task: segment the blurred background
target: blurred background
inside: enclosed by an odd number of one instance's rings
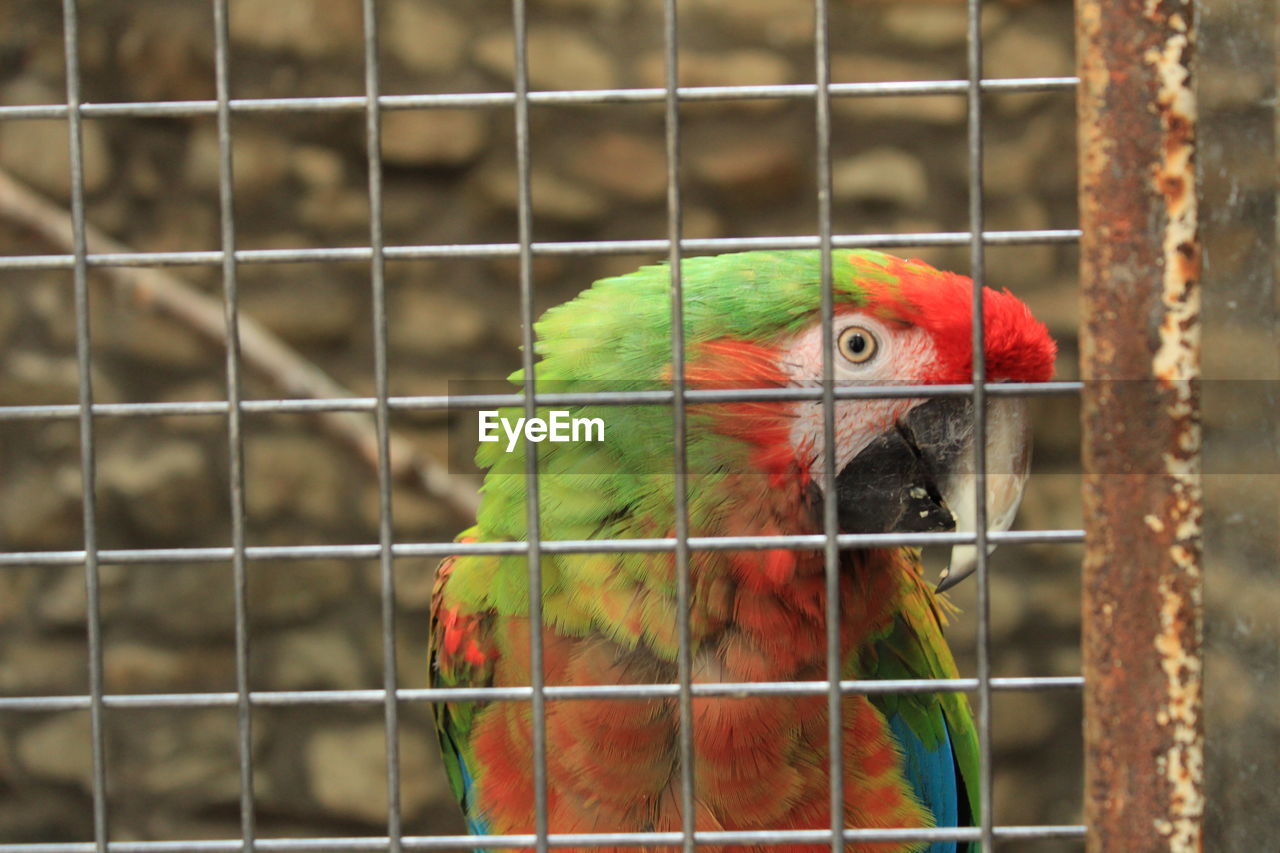
[[[1212,0],[1205,7],[1202,123],[1206,207],[1207,376],[1238,381],[1208,387],[1209,603],[1210,849],[1262,849],[1274,837],[1280,743],[1277,547],[1275,252],[1275,10],[1265,2]],[[959,231],[968,227],[964,97],[840,98],[833,103],[835,233]],[[583,241],[666,237],[663,108],[656,104],[532,107],[534,239]],[[242,250],[369,245],[364,112],[234,116],[236,236]],[[686,237],[801,235],[816,232],[813,107],[805,101],[751,100],[681,106]],[[387,245],[515,242],[515,137],[509,108],[385,112],[383,119]],[[98,544],[105,549],[225,546],[230,540],[225,417],[98,418]],[[210,117],[86,118],[84,141],[88,222],[139,252],[219,249],[216,122]],[[223,839],[239,835],[235,710],[109,710],[106,718],[111,839]],[[101,566],[106,691],[113,693],[230,691],[235,685],[232,579],[229,564]],[[258,833],[263,837],[386,833],[382,706],[256,708],[253,715]],[[373,561],[252,562],[249,567],[253,690],[381,688],[379,569]],[[512,258],[388,262],[391,394],[447,394],[449,380],[501,378],[519,365],[518,271]],[[374,469],[309,415],[245,416],[249,545],[376,543],[378,511]],[[82,0],[80,57],[86,102],[213,99],[213,16],[205,0]],[[231,0],[231,93],[240,99],[364,94],[359,0]],[[241,265],[241,310],[357,396],[374,394],[371,301],[366,261]],[[226,399],[223,349],[95,271],[90,278],[94,394],[99,403]],[[1075,228],[1074,95],[1069,92],[989,95],[985,103],[987,229]],[[383,93],[491,92],[512,88],[510,4],[464,0],[381,1]],[[530,0],[530,76],[534,90],[662,86],[661,4],[655,0]],[[84,841],[92,838],[88,712],[0,714],[0,841]],[[1080,705],[1077,692],[995,694],[995,819],[1008,825],[1082,821]],[[1079,547],[1039,545],[1001,548],[991,570],[993,675],[1079,675]],[[691,0],[681,3],[681,82],[687,86],[813,82],[812,11],[808,0]],[[35,567],[0,568],[0,695],[33,697],[87,692],[84,569]],[[966,75],[962,2],[835,2],[830,9],[833,81],[960,79]],[[9,552],[83,548],[77,422],[0,421],[0,548]],[[0,406],[77,402],[71,272],[0,271]],[[985,77],[1072,75],[1072,7],[1066,0],[1003,0],[984,4]],[[989,248],[988,282],[1023,297],[1060,342],[1058,378],[1077,379],[1077,252],[1071,244]],[[61,10],[42,0],[0,2],[0,105],[59,104],[66,100]],[[1037,399],[1037,468],[1017,525],[1024,529],[1080,528],[1078,402],[1069,397]],[[428,707],[402,707],[402,798],[408,835],[462,831],[436,756]],[[0,121],[0,168],[60,207],[70,198],[66,121]],[[441,411],[396,415],[392,427],[416,453],[448,467],[450,489],[465,496],[480,479],[470,461],[474,421]],[[400,686],[424,687],[432,559],[396,562]],[[596,279],[660,260],[659,256],[537,257],[537,310],[563,302]],[[453,503],[406,482],[393,493],[396,541],[447,542],[471,520]],[[16,216],[0,216],[0,254],[67,252]],[[963,585],[951,637],[966,674],[973,674],[973,584]],[[220,270],[197,266],[169,270],[187,286],[220,300]],[[966,273],[968,248],[900,251]],[[292,396],[249,365],[247,398]],[[1079,842],[1005,843],[1001,849],[1077,849]]]

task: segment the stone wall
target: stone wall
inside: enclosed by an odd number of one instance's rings
[[[966,225],[965,100],[959,96],[841,99],[834,104],[834,225],[837,233],[963,230]],[[665,237],[665,171],[661,105],[541,106],[532,110],[534,238],[543,241]],[[368,245],[369,234],[362,112],[237,115],[233,124],[237,238],[242,249]],[[689,103],[682,108],[687,237],[805,234],[815,231],[813,107],[801,100]],[[383,120],[388,245],[510,242],[516,239],[514,134],[509,108],[387,112]],[[101,548],[224,547],[230,539],[227,433],[221,416],[98,419],[98,535]],[[104,565],[101,572],[106,691],[114,693],[234,691],[234,618],[229,564]],[[112,839],[226,838],[240,834],[234,709],[112,710],[106,716]],[[318,560],[250,564],[251,686],[257,690],[374,688],[382,686],[378,566],[358,561]],[[107,234],[145,252],[219,248],[215,122],[208,117],[86,120],[84,127],[88,219]],[[386,830],[381,706],[262,708],[253,714],[257,822],[261,836],[377,834]],[[389,262],[391,393],[445,394],[449,379],[502,377],[518,365],[517,269],[512,259]],[[251,415],[245,418],[248,540],[253,545],[377,542],[377,496],[370,466],[303,415]],[[81,51],[86,101],[209,99],[214,97],[211,5],[193,0],[84,0]],[[231,0],[232,88],[236,98],[357,95],[364,92],[358,0]],[[342,262],[240,266],[241,309],[355,393],[374,394],[368,264]],[[987,226],[995,230],[1075,226],[1073,96],[1066,92],[987,96]],[[390,94],[501,91],[512,87],[509,5],[458,0],[383,0],[383,88]],[[655,0],[532,0],[529,41],[531,84],[540,90],[662,85],[660,7]],[[0,840],[89,840],[92,836],[87,712],[0,715]],[[95,272],[91,300],[95,397],[102,403],[224,399],[224,353],[186,328],[116,295]],[[0,569],[0,690],[5,696],[80,694],[88,687],[83,569],[35,567]],[[692,85],[799,83],[813,80],[810,3],[799,0],[692,0],[682,4],[682,82]],[[996,697],[996,818],[1003,823],[1072,823],[1081,819],[1079,700],[1074,694],[1015,693]],[[991,584],[995,675],[1078,674],[1078,548],[1031,546],[997,552]],[[9,551],[82,548],[80,464],[75,420],[52,423],[0,421],[0,546]],[[832,68],[835,81],[958,79],[965,75],[963,4],[938,2],[832,4]],[[70,273],[0,271],[0,404],[75,403],[77,388]],[[989,77],[1071,74],[1071,4],[1054,0],[989,2],[983,21]],[[62,103],[65,89],[58,4],[13,0],[0,7],[0,98],[6,104]],[[1027,299],[1061,343],[1060,377],[1076,376],[1074,247],[990,248],[989,278]],[[1038,470],[1019,525],[1030,528],[1079,527],[1075,402],[1038,401]],[[461,831],[438,769],[428,707],[404,707],[401,749],[406,833]],[[0,166],[62,205],[69,195],[65,124],[57,121],[0,122]],[[423,687],[432,561],[397,562],[400,684]],[[561,302],[596,278],[657,260],[656,256],[540,257],[535,262],[539,310]],[[469,421],[423,412],[395,418],[394,429],[471,484]],[[400,541],[447,541],[469,520],[409,485],[394,493],[395,534]],[[0,220],[0,253],[64,252]],[[972,673],[972,584],[953,638]],[[218,298],[219,269],[193,266],[175,271],[191,286]],[[921,248],[908,253],[965,272],[967,249]],[[250,370],[245,395],[268,399],[289,394]]]

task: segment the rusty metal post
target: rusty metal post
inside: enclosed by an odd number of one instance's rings
[[[1201,550],[1200,433],[1198,404],[1200,268],[1194,152],[1196,112],[1192,84],[1195,14],[1194,0],[1078,0],[1077,48],[1080,77],[1081,257],[1084,309],[1081,333],[1085,442],[1084,689],[1088,851],[1200,851],[1203,796],[1201,693]]]

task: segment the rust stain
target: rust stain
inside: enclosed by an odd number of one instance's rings
[[[1200,431],[1196,382],[1199,368],[1200,259],[1195,161],[1196,104],[1193,91],[1194,9],[1187,0],[1078,0],[1077,23],[1079,78],[1083,320],[1080,345],[1084,378],[1086,544],[1085,603],[1086,806],[1090,851],[1200,851],[1203,802],[1201,627],[1201,550]]]

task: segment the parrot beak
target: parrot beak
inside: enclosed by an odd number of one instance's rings
[[[1029,475],[1031,458],[1031,422],[1027,400],[1014,398],[988,398],[986,427],[986,471],[985,486],[988,530],[1005,531],[1012,525]],[[967,439],[960,453],[948,461],[942,492],[955,518],[957,532],[974,533],[976,529],[978,488],[974,465],[972,407],[967,399],[962,413]],[[943,572],[937,588],[939,592],[950,589],[973,573],[977,565],[978,549],[973,545],[958,545],[953,547],[948,567]],[[995,545],[987,545],[987,552],[994,550]]]
[[[934,398],[911,408],[892,428],[876,438],[839,472],[835,481],[840,528],[847,533],[928,532],[942,531],[975,532],[977,478],[973,458],[974,423],[972,401],[967,398]],[[1030,420],[1026,400],[1013,398],[988,399],[987,423],[986,488],[989,530],[1004,530],[1012,524],[1028,476],[1030,464]],[[950,588],[975,571],[978,553],[973,545],[954,546],[951,559],[938,586],[939,592]]]

